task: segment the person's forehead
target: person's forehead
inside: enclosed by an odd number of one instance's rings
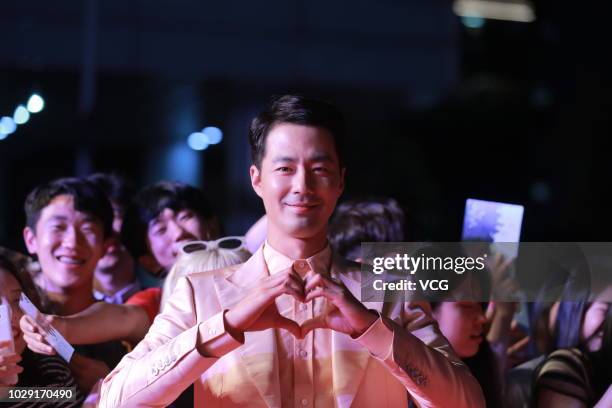
[[[95,217],[91,214],[77,210],[74,206],[74,197],[67,195],[60,195],[53,198],[48,205],[43,208],[40,219],[41,221],[59,218],[69,221],[97,221]]]
[[[278,123],[268,133],[265,143],[265,153],[264,158],[275,160],[281,158],[291,158],[294,156],[304,156],[307,158],[325,158],[327,157],[333,161],[337,161],[337,154],[332,134],[326,128],[288,123]]]
[[[194,213],[198,217],[198,213],[194,210],[189,208],[174,209],[167,207],[163,208],[157,216],[150,221],[150,225],[152,223],[159,222],[176,218],[180,213],[185,212],[189,212]]]
[[[167,218],[171,218],[176,217],[176,216],[180,211],[170,208],[166,207],[167,208],[162,209],[156,218],[161,219]]]
[[[466,300],[459,300],[461,301],[451,302],[455,304],[455,306],[462,307],[476,308],[480,306],[478,302],[474,301]]]

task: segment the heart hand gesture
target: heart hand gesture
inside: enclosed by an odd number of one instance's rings
[[[302,338],[312,330],[318,328],[327,328],[357,337],[364,333],[376,320],[379,317],[374,313],[368,310],[362,303],[357,300],[343,283],[337,280],[314,273],[309,273],[305,278],[305,285],[304,290],[306,295],[305,301],[309,301],[315,298],[323,296],[327,299],[328,303],[327,307],[322,315],[309,320],[303,323],[301,327],[301,332]]]
[[[296,337],[301,338],[301,329],[297,323],[280,315],[274,302],[276,298],[282,294],[292,295],[297,301],[305,302],[304,289],[304,284],[300,276],[291,267],[280,272],[261,279],[245,298],[225,313],[225,322],[229,332],[236,338],[241,338],[245,332],[266,330],[270,328],[281,328],[289,331]]]

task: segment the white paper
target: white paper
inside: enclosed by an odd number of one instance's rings
[[[69,362],[75,350],[58,331],[45,320],[39,311],[26,295],[22,293],[20,298],[19,305],[23,312],[35,320],[45,331],[45,337],[47,341],[65,361]]]

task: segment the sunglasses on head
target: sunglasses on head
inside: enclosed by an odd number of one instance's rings
[[[191,241],[185,244],[181,247],[181,251],[188,254],[198,251],[211,249],[218,248],[230,250],[235,250],[242,249],[246,248],[245,243],[244,237],[238,236],[228,236],[212,241]]]

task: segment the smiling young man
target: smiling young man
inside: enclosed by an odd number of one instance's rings
[[[60,315],[70,315],[83,311],[95,302],[93,295],[93,277],[96,266],[105,253],[112,231],[113,210],[105,194],[92,183],[86,180],[75,178],[61,178],[36,187],[25,200],[26,226],[23,232],[24,240],[28,251],[38,259],[41,271],[36,282],[50,300],[53,313]],[[82,390],[87,393],[95,382],[106,375],[118,362],[127,350],[118,342],[79,347],[70,362],[70,366]]]
[[[113,215],[112,208],[104,193],[90,182],[74,178],[63,178],[36,187],[28,196],[25,203],[26,223],[23,233],[25,243],[29,252],[37,257],[41,270],[37,283],[45,292],[53,304],[56,313],[65,315],[75,313],[85,308],[95,301],[92,294],[93,274],[97,264],[104,254],[107,246],[107,239],[111,236]]]
[[[191,275],[178,284],[173,295],[145,338],[103,382],[101,407],[132,406],[164,406],[194,381],[196,406],[257,407],[406,407],[408,395],[423,407],[483,407],[484,403],[479,385],[453,352],[433,321],[427,304],[405,303],[361,303],[356,297],[360,292],[360,272],[358,266],[334,257],[327,242],[327,224],[345,184],[341,144],[344,128],[343,118],[336,108],[322,101],[288,95],[276,99],[251,123],[250,138],[253,164],[249,170],[253,187],[264,203],[268,222],[267,241],[245,264],[211,273]]]
[[[159,278],[164,278],[175,262],[179,248],[183,243],[194,240],[204,240],[217,239],[219,232],[218,221],[207,198],[202,190],[187,184],[171,181],[160,181],[142,189],[137,193],[126,211],[121,234],[122,241],[134,258],[149,272]]]
[[[210,240],[218,238],[219,230],[218,221],[206,196],[202,190],[187,184],[171,181],[160,181],[142,189],[137,193],[126,211],[121,232],[122,241],[134,259],[138,260],[141,266],[155,277],[161,280],[165,277],[176,261],[179,248],[186,242],[197,240]],[[146,311],[150,323],[159,312],[161,298],[161,287],[153,287],[138,292],[127,300],[125,304],[139,306]]]

